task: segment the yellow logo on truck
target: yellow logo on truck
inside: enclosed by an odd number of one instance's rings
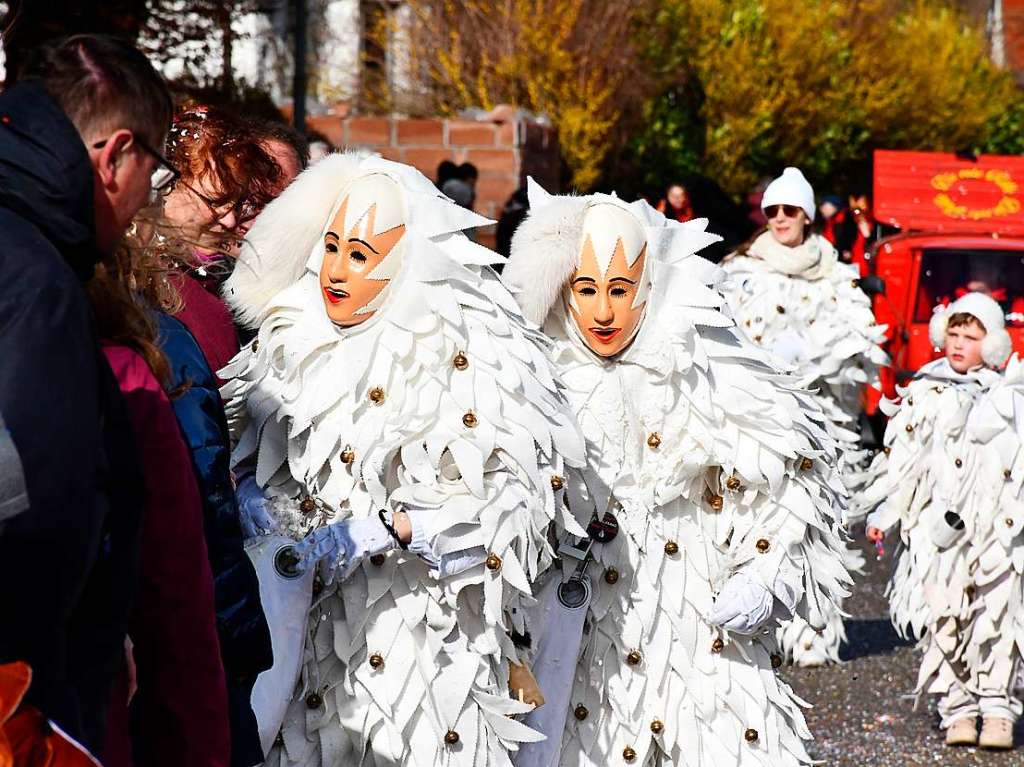
[[[946,172],[935,175],[931,181],[932,187],[939,191],[933,202],[945,216],[960,219],[983,220],[999,216],[1017,215],[1021,209],[1021,201],[1015,196],[1019,188],[1009,172],[997,169],[964,168],[957,171]],[[963,202],[956,202],[949,192],[961,181],[988,183],[994,187],[992,191],[1001,196],[994,206],[983,208],[973,208]],[[958,196],[967,197],[966,191],[961,189]]]

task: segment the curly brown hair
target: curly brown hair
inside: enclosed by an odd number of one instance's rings
[[[263,146],[263,137],[251,124],[221,109],[201,105],[188,107],[176,115],[167,140],[167,157],[182,175],[180,181],[194,189],[200,182],[204,189],[211,190],[210,200],[216,207],[231,206],[239,222],[249,220],[279,194],[284,180],[282,170]]]

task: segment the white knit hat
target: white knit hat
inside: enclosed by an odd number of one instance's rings
[[[986,335],[982,343],[982,359],[988,366],[996,368],[1001,367],[1012,350],[1012,342],[1005,328],[1005,320],[1003,311],[999,304],[989,296],[978,292],[970,292],[946,306],[936,306],[929,324],[929,338],[934,347],[940,348],[944,346],[950,316],[957,313],[967,313],[976,318],[984,327]]]
[[[794,167],[787,167],[781,176],[772,181],[765,190],[761,204],[762,211],[773,205],[796,205],[803,209],[810,220],[814,222],[816,209],[813,189],[800,170]]]

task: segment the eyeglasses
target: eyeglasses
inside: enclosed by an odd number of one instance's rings
[[[240,223],[250,220],[255,216],[259,209],[254,201],[245,198],[234,203],[219,203],[183,180],[180,171],[163,155],[133,133],[136,144],[156,161],[156,167],[151,175],[150,184],[152,193],[166,195],[178,184],[187,189],[201,201],[209,210],[215,222],[219,223],[233,210],[236,214],[236,221]],[[104,140],[92,145],[94,149],[103,149],[109,141]],[[227,230],[233,230],[238,224]]]
[[[159,152],[151,147],[135,134],[134,141],[143,151],[155,159],[157,168],[152,172],[150,183],[153,192],[164,192],[169,190],[180,177],[180,172]],[[93,149],[103,149],[109,141],[103,140],[92,145]]]
[[[768,206],[763,209],[765,214],[768,219],[772,219],[776,217],[780,209],[781,208],[787,218],[797,218],[803,209],[798,206],[792,205],[776,205],[778,204]]]

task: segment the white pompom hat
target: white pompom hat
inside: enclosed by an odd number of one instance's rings
[[[799,169],[794,167],[786,167],[781,176],[772,181],[765,190],[761,204],[762,211],[773,205],[796,205],[804,210],[811,222],[815,219],[816,209],[814,191],[810,184]]]
[[[1009,335],[1005,328],[1005,320],[1003,311],[999,304],[989,296],[979,292],[970,292],[946,306],[936,306],[929,324],[929,339],[936,348],[944,347],[949,318],[954,314],[961,313],[970,314],[980,322],[986,331],[986,335],[982,343],[982,358],[986,365],[995,368],[1001,367],[1012,350],[1012,343]]]

